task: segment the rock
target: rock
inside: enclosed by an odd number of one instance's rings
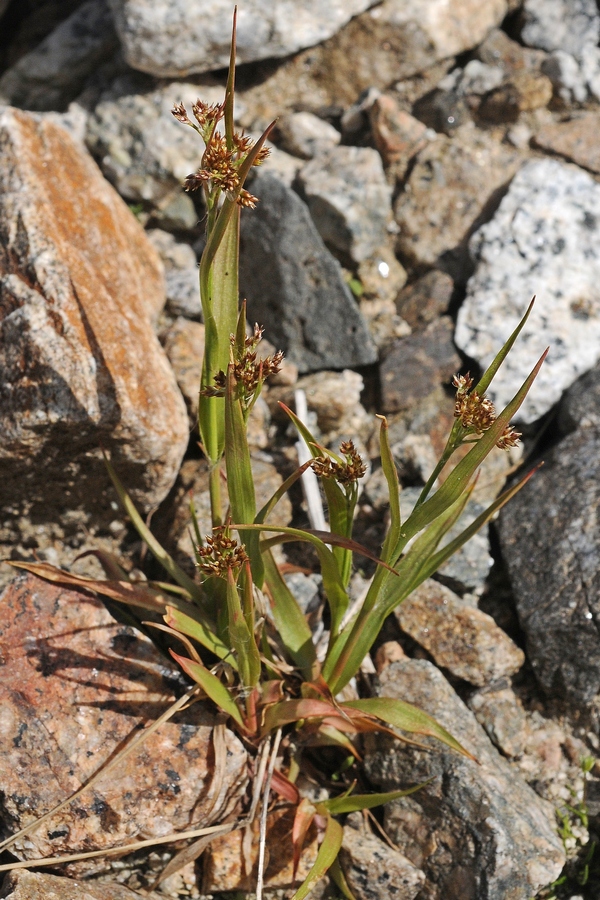
[[[164,338],[164,348],[175,375],[177,383],[185,401],[193,427],[195,427],[198,413],[199,394],[205,341],[205,330],[203,324],[191,321],[179,316],[168,330]]]
[[[543,127],[535,134],[534,143],[539,148],[564,157],[578,165],[595,173],[600,173],[600,150],[597,145],[596,138],[600,124],[600,115],[596,113],[589,113],[581,117],[550,124]]]
[[[506,756],[510,758],[518,757],[524,752],[530,731],[526,714],[521,703],[511,688],[502,683],[498,685],[493,685],[474,692],[468,700],[468,705],[494,745]]]
[[[545,455],[545,465],[505,509],[500,518],[501,545],[513,588],[521,626],[526,636],[528,656],[537,678],[546,692],[563,697],[581,708],[587,708],[600,692],[600,641],[596,622],[599,613],[597,586],[600,540],[596,513],[600,484],[598,425],[600,418],[600,380],[597,367],[574,386],[572,397],[577,399],[563,416],[571,421],[583,414],[579,427]]]
[[[389,665],[381,674],[379,695],[403,699],[422,708],[453,734],[477,758],[478,764],[427,738],[428,750],[423,750],[379,736],[369,740],[365,763],[368,776],[379,789],[390,790],[433,779],[415,794],[388,804],[384,809],[385,830],[403,854],[427,875],[426,897],[438,900],[525,900],[560,874],[566,856],[555,832],[553,808],[538,797],[496,751],[470,711],[466,708],[439,671],[428,661],[405,659]]]
[[[299,173],[299,183],[313,219],[322,238],[331,249],[358,263],[372,255],[386,241],[391,220],[391,190],[386,180],[379,154],[371,148],[342,146],[333,148],[320,154],[304,166]]]
[[[101,508],[109,481],[98,445],[102,443],[127,487],[145,509],[160,502],[172,486],[188,441],[186,411],[168,362],[153,332],[152,321],[164,304],[164,285],[161,262],[132,214],[104,179],[87,153],[60,127],[7,107],[0,114],[0,142],[4,150],[0,179],[0,271],[2,318],[0,369],[2,373],[2,436],[0,443],[4,475],[2,502],[24,504],[44,521],[66,507]]]
[[[154,893],[143,895],[123,885],[113,882],[109,884],[95,883],[89,880],[77,881],[61,877],[20,869],[8,873],[3,881],[0,891],[5,900],[106,900],[140,900],[145,897],[149,900],[157,900],[158,895]]]
[[[132,202],[148,202],[154,205],[165,205],[181,192],[181,186],[187,175],[198,168],[203,150],[202,140],[193,129],[180,123],[170,113],[175,103],[182,102],[189,111],[198,97],[208,103],[223,102],[223,89],[212,85],[200,85],[181,83],[171,83],[152,91],[144,93],[135,84],[123,78],[102,96],[88,122],[87,145],[98,161],[105,175],[114,185],[122,196]]]
[[[326,249],[305,205],[296,194],[272,176],[261,173],[252,181],[252,191],[261,199],[257,208],[242,216],[241,235],[240,279],[241,294],[247,298],[249,319],[264,324],[269,341],[284,350],[289,361],[296,364],[301,373],[322,369],[367,365],[375,362],[377,354],[356,304],[343,280],[340,267]]]
[[[407,274],[404,268],[398,261],[388,244],[384,244],[375,251],[372,256],[366,258],[359,263],[357,270],[357,275],[363,290],[361,297],[367,300],[380,300],[388,302],[394,302],[399,291],[406,284]]]
[[[391,170],[392,176],[399,181],[403,180],[409,165],[414,156],[428,144],[427,127],[420,121],[401,108],[394,96],[390,94],[381,94],[369,108],[369,117],[374,141],[386,168]]]
[[[110,11],[105,0],[86,0],[36,47],[24,55],[0,77],[0,102],[35,110],[65,109],[81,90],[87,77],[116,49],[117,41]]]
[[[460,359],[456,353],[452,340],[453,325],[450,317],[442,317],[423,330],[399,339],[394,344],[391,351],[380,366],[382,399],[382,408],[385,413],[394,412],[408,409],[427,396],[440,384],[449,381],[452,375],[457,372],[461,365]]]
[[[487,65],[500,68],[507,77],[525,69],[532,71],[539,70],[547,56],[543,51],[526,47],[511,38],[500,28],[495,28],[490,31],[485,39],[475,51],[478,60]],[[498,84],[489,84],[488,91],[498,86]],[[468,63],[464,70],[467,72],[472,63]]]
[[[600,37],[600,16],[595,0],[525,0],[523,8],[524,25],[521,31],[521,38],[525,44],[548,51],[561,50],[576,56],[586,44],[597,45]]]
[[[467,241],[481,221],[487,218],[520,163],[520,157],[516,152],[498,143],[486,133],[475,129],[469,122],[450,139],[441,135],[418,155],[405,189],[395,204],[395,218],[400,228],[398,247],[402,261],[406,260],[413,266],[440,266],[455,278],[463,279],[467,273]]]
[[[245,829],[239,829],[212,841],[203,857],[203,877],[202,894],[226,891],[253,891],[256,885],[258,854],[259,815],[251,828],[253,839],[250,845],[244,839]],[[317,854],[317,831],[314,825],[309,829],[295,880],[293,876],[293,858],[291,836],[295,810],[289,807],[273,810],[270,814],[267,827],[267,847],[265,875],[265,887],[271,889],[291,886],[302,882],[307,876]]]
[[[478,110],[478,115],[483,119],[493,123],[516,122],[522,112],[529,111],[546,107],[552,98],[553,92],[552,82],[545,74],[526,71],[519,71],[512,78],[485,96]]]
[[[403,289],[397,298],[396,307],[399,314],[414,329],[422,329],[446,312],[449,306],[454,289],[454,284],[452,279],[447,273],[434,269],[424,275]]]
[[[521,668],[525,659],[524,654],[496,624],[492,618],[464,601],[442,584],[428,579],[407,598],[395,611],[395,615],[402,629],[429,652],[438,666],[448,670],[453,675],[477,686],[481,686],[513,674]]]
[[[189,244],[177,241],[171,234],[160,229],[150,229],[147,234],[151,242],[158,252],[164,265],[167,297],[167,311],[175,316],[183,316],[192,320],[201,320],[202,314],[199,286],[198,262],[194,251]]]
[[[396,900],[413,900],[425,883],[425,874],[413,865],[406,857],[386,844],[370,832],[360,831],[346,824],[344,828],[343,843],[339,859],[346,881],[356,900],[379,900],[383,897],[392,897]]]
[[[339,131],[327,122],[310,112],[300,111],[283,116],[277,123],[278,136],[283,149],[294,156],[306,159],[310,159],[340,144],[341,135]]]
[[[488,527],[486,525],[474,535],[438,569],[438,574],[445,584],[462,595],[466,593],[478,596],[483,592],[489,574],[493,564],[491,553]],[[441,543],[441,548],[454,539],[478,517],[482,514],[499,490],[493,488],[489,492],[493,497],[484,497],[481,503],[477,497],[471,498],[459,520],[449,531]],[[486,487],[485,483],[491,475],[497,484],[499,474],[501,483],[504,479],[511,464],[507,461],[500,473],[490,472],[494,462],[491,459],[489,464],[481,467],[480,478],[484,492]],[[501,452],[506,456],[506,451],[493,451],[492,458]]]
[[[576,58],[562,50],[558,50],[548,56],[542,67],[544,72],[550,79],[559,98],[568,105],[573,103],[582,104],[589,98],[598,101],[600,97],[600,49],[592,44],[586,44]]]
[[[366,323],[372,338],[382,357],[388,353],[395,339],[403,337],[410,333],[411,329],[403,319],[397,315],[395,304],[392,300],[378,299],[371,300],[367,299],[361,299],[359,306],[360,311]]]
[[[485,368],[519,321],[531,297],[536,293],[539,299],[515,349],[502,366],[502,371],[490,388],[489,394],[500,409],[512,398],[545,348],[551,346],[548,359],[518,414],[520,421],[531,422],[543,415],[578,376],[593,366],[600,357],[600,294],[598,290],[600,259],[597,247],[597,232],[600,219],[600,188],[587,173],[554,160],[546,159],[528,162],[519,172],[493,218],[474,235],[470,247],[475,264],[475,273],[469,280],[466,299],[459,311],[455,339],[459,348]]]
[[[295,405],[294,392],[300,389],[305,391],[309,410],[316,412],[317,424],[325,445],[344,435],[355,435],[365,439],[374,427],[372,418],[366,411],[360,402],[361,393],[364,385],[362,376],[351,370],[344,370],[340,373],[325,371],[303,377],[291,387],[275,386],[269,390],[268,401],[273,417],[280,421],[289,421],[287,416],[278,405],[280,400],[292,409]]]
[[[3,652],[1,758],[4,827],[8,835],[38,818],[79,788],[132,736],[139,724],[166,710],[180,677],[148,639],[130,627],[116,623],[99,600],[28,576],[19,576],[2,594],[1,640]],[[25,860],[122,845],[138,839],[157,837],[222,820],[233,809],[246,785],[246,752],[233,732],[223,731],[226,750],[224,770],[215,784],[212,757],[216,715],[204,704],[198,704],[160,727],[124,760],[40,829],[17,841],[10,851]],[[76,866],[79,873],[107,865],[96,860]]]
[[[109,0],[126,59],[132,67],[159,77],[182,77],[190,74],[216,70],[226,67],[229,63],[232,10],[229,0],[207,0],[192,7],[183,2],[155,4],[146,0]],[[291,15],[288,6],[280,0],[268,7],[253,0],[240,9],[237,20],[237,63],[246,63],[268,58],[284,57],[323,41],[333,35],[351,18],[369,7],[374,0],[338,0],[324,5],[316,0],[310,0]]]

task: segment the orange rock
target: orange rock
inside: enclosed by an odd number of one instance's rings
[[[189,438],[185,407],[166,358],[154,334],[151,321],[159,312],[165,300],[163,265],[134,216],[104,178],[90,156],[59,126],[49,120],[7,107],[0,113],[0,143],[3,159],[0,181],[0,458],[4,459],[5,482],[14,482],[13,500],[25,495],[33,501],[38,487],[47,509],[55,502],[48,488],[53,485],[58,499],[69,489],[86,501],[95,498],[107,483],[98,449],[101,442],[110,452],[124,480],[145,507],[159,503],[173,483]]]

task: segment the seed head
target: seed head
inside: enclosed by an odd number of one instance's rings
[[[197,553],[201,561],[197,562],[198,568],[207,576],[226,577],[229,569],[237,573],[248,559],[244,545],[238,544],[236,540],[230,537],[229,528],[225,526],[219,526],[212,529],[212,536],[207,536],[205,546],[198,548]]]
[[[456,389],[454,416],[459,419],[463,427],[470,433],[480,436],[490,428],[497,419],[494,403],[490,400],[473,389],[473,379],[468,372],[465,376],[456,375],[452,382]],[[509,449],[517,445],[520,435],[509,425],[504,430],[496,444],[500,449]]]
[[[344,485],[355,483],[365,475],[366,467],[360,455],[356,449],[352,441],[345,441],[340,444],[340,452],[344,458],[341,463],[328,456],[323,456],[313,459],[311,465],[315,473],[318,477],[334,479],[340,484]]]

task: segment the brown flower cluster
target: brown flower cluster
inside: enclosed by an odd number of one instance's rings
[[[232,147],[228,147],[226,138],[216,130],[218,122],[224,117],[224,104],[206,104],[198,100],[192,109],[196,122],[191,121],[182,102],[174,106],[172,113],[179,121],[190,126],[200,134],[205,143],[205,150],[198,170],[187,177],[184,184],[185,190],[194,191],[204,186],[208,192],[222,191],[229,195],[236,195],[236,201],[239,205],[253,208],[257,201],[256,197],[241,187],[239,170],[245,158],[254,145],[252,139],[239,133],[234,133],[232,137]],[[269,148],[262,147],[252,165],[259,166],[269,155]]]
[[[481,435],[491,427],[497,417],[494,405],[490,400],[473,389],[473,379],[468,372],[466,375],[455,375],[452,382],[456,390],[454,413],[455,418],[459,419],[463,427],[471,434]],[[512,426],[507,425],[495,445],[501,449],[509,449],[516,446],[521,435],[512,428]]]
[[[355,483],[365,475],[366,467],[360,455],[356,449],[352,441],[345,441],[340,444],[340,452],[345,459],[339,462],[328,456],[317,457],[311,461],[312,469],[318,477],[333,479],[343,485]]]
[[[234,352],[233,373],[236,384],[241,386],[244,398],[250,398],[268,377],[277,374],[280,370],[284,356],[282,351],[278,351],[271,356],[257,359],[257,348],[262,338],[263,329],[256,323],[252,335],[245,338],[244,351],[236,360],[236,337],[232,334],[230,339]],[[211,396],[223,396],[226,388],[226,374],[221,370],[214,378],[215,387],[207,389],[204,393]]]
[[[229,529],[225,526],[219,526],[212,529],[212,536],[207,536],[205,546],[197,548],[197,554],[201,561],[197,562],[198,568],[207,576],[226,577],[228,570],[239,571],[248,558],[244,545],[238,544],[236,540],[230,537]]]

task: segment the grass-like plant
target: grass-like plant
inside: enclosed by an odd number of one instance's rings
[[[172,110],[178,121],[196,130],[204,146],[200,168],[185,181],[187,190],[202,189],[206,205],[206,244],[200,266],[200,288],[205,330],[205,347],[199,403],[199,429],[202,447],[210,466],[211,535],[202,536],[192,509],[191,518],[196,540],[197,581],[189,576],[154,538],[107,460],[107,466],[123,507],[143,540],[170,578],[164,582],[132,583],[113,557],[99,553],[108,581],[73,576],[43,563],[17,564],[48,579],[90,589],[110,599],[162,614],[161,628],[186,646],[185,653],[170,652],[188,676],[227,718],[258,762],[251,818],[263,796],[261,833],[264,837],[270,788],[297,807],[292,839],[296,866],[308,829],[315,818],[324,832],[315,864],[292,900],[305,898],[316,881],[329,869],[346,896],[352,897],[336,861],[343,837],[338,815],[378,805],[408,792],[356,795],[351,792],[317,803],[301,798],[294,782],[302,766],[303,747],[338,747],[346,757],[359,758],[355,736],[368,732],[433,736],[457,752],[470,755],[445,729],[423,711],[398,699],[367,697],[342,701],[339,694],[357,674],[389,614],[491,518],[523,485],[525,478],[498,497],[476,520],[440,549],[441,540],[457,522],[468,501],[479,466],[494,447],[513,447],[518,437],[510,425],[540,368],[543,356],[512,400],[498,415],[485,393],[528,318],[531,307],[477,384],[468,376],[456,376],[455,421],[443,453],[408,519],[402,521],[399,500],[400,487],[383,416],[380,421],[381,463],[389,490],[390,526],[377,558],[351,538],[359,484],[366,467],[350,440],[341,445],[339,455],[322,447],[290,409],[285,410],[310,449],[312,460],[299,467],[258,511],[246,430],[249,414],[267,377],[278,370],[282,354],[260,359],[256,350],[262,334],[258,326],[248,335],[245,309],[238,296],[239,227],[241,210],[257,201],[243,186],[252,167],[264,162],[269,127],[257,142],[235,132],[233,123],[235,27],[224,103],[210,106],[198,100],[190,117],[181,103]],[[309,542],[318,555],[328,609],[329,641],[324,660],[319,662],[307,620],[276,564],[271,548],[292,541]],[[270,512],[309,466],[319,478],[327,502],[330,531],[319,531],[266,524]],[[361,607],[349,615],[349,585],[355,553],[372,558],[377,567]],[[438,477],[460,447],[473,444],[437,487]],[[284,770],[275,768],[282,735],[287,738]],[[262,895],[264,839],[260,847],[257,894]]]

